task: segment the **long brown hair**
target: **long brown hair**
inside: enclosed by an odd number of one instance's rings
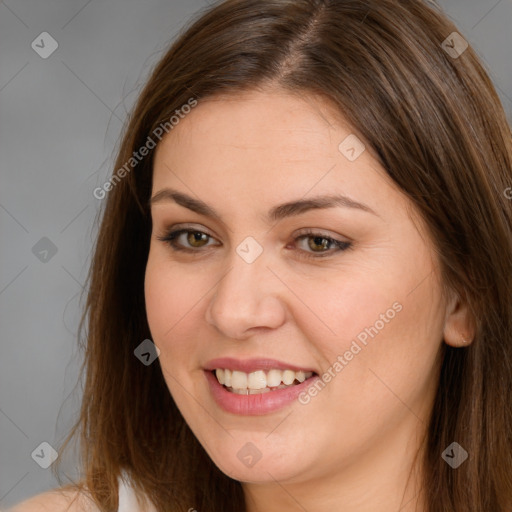
[[[85,382],[80,416],[61,449],[79,432],[83,479],[75,484],[78,489],[85,487],[103,512],[117,510],[117,479],[122,469],[127,471],[137,492],[150,498],[158,511],[240,512],[246,509],[241,484],[222,473],[209,458],[188,427],[170,395],[158,361],[146,367],[134,355],[134,349],[151,334],[146,319],[143,282],[152,228],[148,201],[151,192],[153,151],[131,167],[125,166],[153,132],[187,102],[222,93],[230,94],[271,84],[293,93],[310,93],[327,98],[350,123],[424,219],[439,257],[445,287],[454,290],[468,306],[477,330],[471,346],[459,349],[444,345],[439,385],[427,433],[426,454],[422,462],[427,507],[430,512],[503,512],[512,510],[512,214],[506,191],[512,184],[512,141],[510,128],[494,87],[471,46],[460,54],[453,54],[455,27],[436,7],[418,0],[229,0],[207,8],[172,45],[152,73],[126,126],[114,171],[118,178],[109,185],[88,282],[87,304],[80,331],[87,327],[83,372]],[[441,454],[455,440],[468,452],[469,458],[455,471],[442,459]]]

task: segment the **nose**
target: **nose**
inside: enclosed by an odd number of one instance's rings
[[[206,312],[206,321],[213,326],[229,339],[243,339],[253,335],[255,330],[268,329],[276,329],[284,323],[286,318],[286,309],[282,299],[285,288],[280,281],[268,267],[264,251],[254,262],[248,263],[235,253],[230,261],[231,265],[224,275],[219,281],[215,291],[209,302]]]

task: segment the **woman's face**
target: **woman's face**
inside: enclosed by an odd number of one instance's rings
[[[304,482],[349,470],[352,479],[365,470],[390,471],[389,460],[401,459],[417,445],[434,397],[446,306],[441,296],[438,268],[431,244],[408,213],[409,200],[397,190],[375,158],[354,137],[353,131],[321,99],[272,91],[203,100],[162,140],[155,153],[152,198],[153,229],[145,279],[147,317],[166,383],[185,420],[218,467],[234,479],[249,482]],[[220,385],[211,369],[230,370],[218,373],[237,390]],[[282,389],[272,389],[282,382],[294,384]],[[189,229],[171,238],[170,232]]]

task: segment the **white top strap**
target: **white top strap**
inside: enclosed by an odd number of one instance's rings
[[[137,502],[134,490],[133,489],[130,484],[129,478],[126,472],[124,470],[121,477],[118,479],[119,485],[119,505],[118,512],[142,512]],[[153,506],[149,504],[148,505],[144,512],[156,512]]]

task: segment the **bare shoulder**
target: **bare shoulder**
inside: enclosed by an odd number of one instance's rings
[[[69,490],[55,489],[34,496],[24,501],[5,511],[6,512],[99,512],[99,510],[92,500],[84,494],[74,490]]]

